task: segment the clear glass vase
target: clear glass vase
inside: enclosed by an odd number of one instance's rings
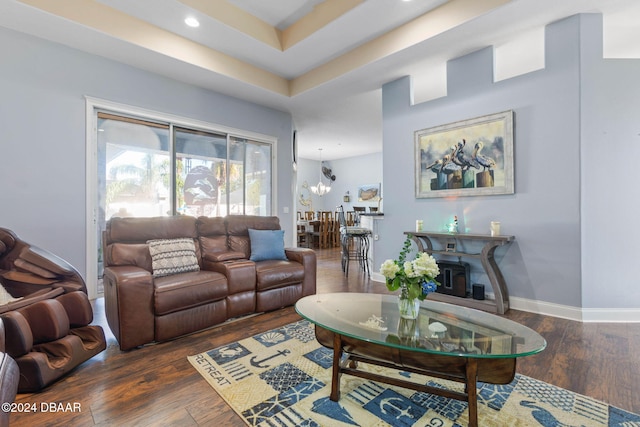
[[[408,319],[417,319],[419,314],[420,302],[419,298],[409,298],[407,287],[402,286],[400,294],[398,298],[398,305],[399,311],[401,318]]]

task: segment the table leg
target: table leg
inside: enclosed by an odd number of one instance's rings
[[[340,365],[342,353],[342,348],[341,335],[334,333],[333,348],[333,365],[332,378],[330,400],[334,401],[338,401],[340,397]]]
[[[478,427],[478,421],[477,384],[477,360],[474,358],[468,358],[466,365],[466,387],[468,405],[469,421],[469,427]]]

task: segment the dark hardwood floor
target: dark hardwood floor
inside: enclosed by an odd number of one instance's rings
[[[108,349],[79,367],[63,379],[39,393],[18,395],[16,402],[35,404],[36,413],[12,413],[10,426],[170,426],[244,426],[243,422],[189,364],[187,357],[300,319],[293,307],[237,320],[169,342],[147,346],[127,352],[120,351],[106,323],[102,298],[95,301],[95,323],[103,325],[108,341]],[[610,323],[584,323],[512,310],[505,316],[534,329],[547,339],[548,348],[540,354],[519,359],[518,372],[597,399],[636,413],[640,413],[640,324]],[[345,278],[341,270],[338,250],[318,250],[317,293],[336,292],[363,292],[388,293],[384,284],[371,281],[352,265],[349,277]],[[43,412],[42,407],[56,402],[72,408],[79,403],[80,412]]]

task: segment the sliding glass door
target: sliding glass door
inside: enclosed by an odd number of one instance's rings
[[[98,252],[97,258],[98,294],[102,293],[100,284],[102,271],[101,235],[111,217],[142,217],[180,215],[201,216],[223,216],[231,214],[271,216],[273,202],[272,189],[273,141],[265,141],[203,126],[194,126],[183,123],[95,109],[95,117],[97,177],[96,207],[93,211]]]
[[[171,214],[170,183],[171,178],[169,125],[115,116],[111,114],[98,113],[98,157],[99,207],[104,216],[98,219],[100,223],[113,216],[127,217],[162,216]]]
[[[270,215],[272,202],[272,144],[210,131],[191,129],[167,123],[160,123],[99,112],[97,125],[98,157],[99,204],[102,215],[98,222],[102,223],[114,216],[129,216],[140,217],[182,214],[194,216],[224,216],[228,214]]]
[[[176,180],[175,191],[176,209],[178,213],[194,216],[218,216],[225,215],[226,204],[224,200],[227,169],[227,139],[226,135],[180,128],[175,128],[174,133],[176,149]]]
[[[232,137],[230,142],[233,150],[231,165],[236,167],[238,172],[234,177],[231,184],[238,189],[230,193],[230,200],[231,214],[243,207],[243,213],[249,215],[271,215],[271,207],[272,203],[271,196],[272,181],[271,160],[271,145],[239,138]]]

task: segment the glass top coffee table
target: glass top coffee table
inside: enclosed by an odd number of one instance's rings
[[[450,304],[427,300],[422,302],[418,319],[412,320],[400,318],[396,295],[349,293],[331,293],[307,296],[296,302],[296,311],[315,325],[316,338],[323,346],[333,349],[333,363],[331,400],[338,401],[340,396],[340,374],[346,374],[469,402],[469,426],[477,426],[477,381],[495,384],[508,384],[515,378],[516,358],[540,353],[546,346],[546,341],[538,333],[518,323],[489,313]],[[465,393],[432,387],[414,382],[387,377],[358,369],[358,362],[369,363],[465,383]]]

